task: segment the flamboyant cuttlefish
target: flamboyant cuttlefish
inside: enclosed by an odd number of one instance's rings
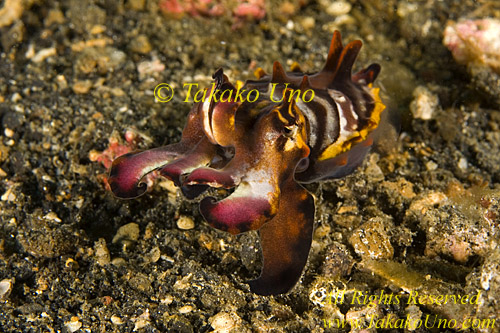
[[[113,193],[119,198],[134,198],[144,193],[148,187],[142,180],[145,175],[155,170],[179,186],[186,198],[193,199],[209,188],[236,189],[222,201],[206,195],[200,202],[200,212],[212,227],[235,234],[251,230],[258,230],[263,254],[263,267],[260,277],[249,282],[252,292],[263,295],[287,293],[298,281],[306,263],[312,240],[315,209],[314,198],[301,184],[346,176],[359,166],[373,142],[371,133],[378,126],[384,106],[372,84],[381,69],[376,63],[352,75],[352,66],[363,43],[358,40],[342,45],[340,33],[336,31],[333,36],[325,66],[320,72],[313,74],[302,73],[297,65],[292,66],[292,72],[286,73],[279,62],[274,63],[272,76],[259,69],[255,72],[259,80],[246,82],[243,86],[231,84],[220,68],[214,73],[214,85],[205,91],[209,97],[195,104],[190,111],[180,142],[162,147],[123,155],[114,160],[110,171],[109,182]]]

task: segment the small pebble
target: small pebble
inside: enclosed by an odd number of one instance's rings
[[[343,1],[335,1],[331,3],[328,2],[330,1],[322,1],[323,4],[326,5],[326,10],[325,8],[326,13],[332,16],[340,16],[349,13],[352,7],[350,3]]]
[[[151,282],[146,274],[139,273],[135,273],[130,279],[129,281],[129,285],[134,289],[138,291],[145,292],[151,292],[152,288]]]
[[[114,88],[112,88],[111,91],[112,95],[116,97],[121,97],[126,95],[125,91],[123,91],[123,89],[116,87]]]
[[[64,75],[61,74],[56,76],[56,81],[58,86],[60,90],[66,89],[68,86],[67,81]]]
[[[425,214],[426,211],[433,206],[440,204],[444,202],[448,199],[444,193],[440,192],[429,192],[424,195],[419,199],[414,200],[410,205],[408,212],[412,212],[412,211],[416,213]]]
[[[24,10],[24,6],[22,1],[16,0],[5,0],[1,9],[0,7],[0,27],[8,26],[17,20],[22,16]]]
[[[438,164],[437,164],[433,161],[429,161],[425,163],[426,168],[428,171],[432,171],[437,169],[438,168]]]
[[[43,277],[39,277],[37,280],[37,291],[36,289],[37,294],[40,294],[47,290],[49,288],[49,284],[47,280]]]
[[[134,327],[134,331],[136,331],[145,327],[149,325],[150,323],[150,314],[148,309],[146,309],[146,311],[137,318],[136,319],[135,325]]]
[[[77,94],[85,94],[89,92],[92,87],[93,83],[89,80],[78,80],[77,82],[76,80],[72,87],[73,92]]]
[[[133,39],[130,43],[129,47],[132,52],[140,53],[141,54],[145,54],[149,53],[152,49],[152,47],[146,35],[139,35]]]
[[[101,266],[104,266],[110,263],[110,254],[108,249],[106,245],[106,242],[104,238],[100,238],[95,244],[94,246],[94,250],[97,263]]]
[[[386,227],[382,218],[373,218],[354,231],[349,241],[357,254],[365,259],[369,258],[372,259],[393,259],[394,251],[390,241],[390,237],[387,232]]]
[[[285,16],[289,17],[293,15],[297,12],[298,6],[295,4],[289,1],[284,1],[280,6],[280,13],[281,13]]]
[[[80,329],[82,327],[82,323],[80,322],[78,317],[74,316],[75,317],[72,317],[70,321],[66,322],[65,321],[65,326],[69,332],[73,333]]]
[[[12,130],[8,128],[5,128],[4,133],[5,136],[9,138],[12,138],[14,136],[15,132]]]
[[[349,275],[353,266],[355,262],[352,257],[350,253],[344,245],[340,243],[335,243],[330,246],[327,249],[325,258],[323,262],[323,268],[322,266],[323,275],[333,279],[337,279],[341,277],[345,277]]]
[[[173,288],[177,290],[184,290],[190,287],[191,286],[192,274],[193,273],[189,273],[189,274],[183,277],[175,282]]]
[[[90,32],[92,35],[96,35],[102,33],[106,30],[106,26],[98,24],[91,27]]]
[[[432,118],[434,112],[439,105],[439,100],[437,95],[433,94],[430,90],[423,86],[418,86],[413,93],[414,100],[410,103],[410,110],[412,113],[414,118],[417,119],[428,120]]]
[[[160,300],[161,304],[168,305],[169,305],[174,301],[174,297],[170,295],[166,295],[163,299]]]
[[[195,226],[194,220],[190,217],[182,215],[179,218],[177,221],[177,227],[182,230],[190,230],[194,228]]]
[[[62,222],[60,218],[59,218],[55,212],[49,212],[43,217],[46,219],[50,221],[59,223]]]
[[[320,225],[315,229],[314,234],[315,238],[322,238],[327,236],[331,232],[331,228],[330,226],[326,224],[321,224],[323,225]]]
[[[0,300],[6,299],[10,294],[12,290],[13,283],[13,279],[2,279],[4,280],[0,281]]]
[[[124,322],[120,317],[116,315],[112,315],[110,319],[112,323],[116,325],[120,325],[124,324]]]
[[[192,312],[194,309],[195,308],[191,305],[186,305],[178,309],[179,313],[184,314]]]
[[[47,15],[44,20],[44,25],[47,27],[55,23],[61,25],[59,24],[63,24],[65,20],[63,12],[59,9],[50,9],[47,14]]]
[[[145,259],[144,257],[145,262],[154,263],[158,261],[160,259],[161,255],[161,250],[158,248],[160,247],[154,247],[146,256],[145,254]]]
[[[468,166],[467,160],[464,157],[460,158],[460,159],[458,163],[458,167],[462,170],[466,170]]]
[[[225,312],[220,312],[213,316],[209,318],[209,322],[215,332],[229,332],[236,327],[241,319],[236,313],[232,312],[231,313]]]
[[[13,190],[13,187],[9,187],[6,192],[2,195],[0,199],[3,201],[15,201],[17,197],[16,196]]]
[[[14,103],[18,103],[19,101],[23,99],[23,98],[19,93],[15,92],[11,97],[11,101]]]
[[[305,18],[301,20],[301,24],[303,28],[307,31],[312,29],[315,27],[315,23],[316,23],[314,18],[312,17],[305,17]]]
[[[125,242],[123,241],[137,241],[139,237],[140,230],[138,224],[134,223],[129,223],[119,228],[112,241],[113,244]]]
[[[57,51],[56,48],[53,47],[49,48],[43,49],[37,52],[31,59],[34,63],[38,63],[42,62],[46,59],[53,56],[57,55]]]
[[[111,264],[117,267],[126,265],[126,263],[127,263],[125,259],[120,257],[118,257],[113,259],[112,258]]]

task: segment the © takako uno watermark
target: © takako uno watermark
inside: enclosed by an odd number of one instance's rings
[[[190,103],[204,102],[207,100],[217,102],[254,102],[258,100],[260,96],[260,92],[256,89],[249,90],[243,89],[239,86],[236,90],[232,89],[228,89],[222,90],[216,89],[215,83],[212,83],[211,89],[198,89],[198,83],[185,83],[182,88],[187,90],[187,95],[183,102]],[[289,103],[293,98],[297,102],[301,101],[307,103],[313,100],[315,96],[314,90],[310,89],[304,90],[303,92],[299,89],[292,89],[288,88],[289,83],[285,83],[282,91],[288,89],[292,90],[288,97]],[[159,83],[154,90],[154,95],[157,101],[164,103],[171,101],[174,95],[174,90],[168,83]],[[285,97],[285,94],[275,92],[278,83],[272,83],[269,98],[272,102],[278,103],[283,101]]]

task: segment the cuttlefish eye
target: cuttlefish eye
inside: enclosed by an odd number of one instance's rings
[[[293,124],[294,125],[284,126],[283,131],[284,136],[289,137],[291,137],[295,135],[297,131],[297,125]]]

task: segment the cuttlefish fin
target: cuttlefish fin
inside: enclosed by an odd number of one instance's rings
[[[313,196],[291,177],[282,185],[282,193],[278,211],[274,218],[259,229],[259,233],[263,257],[263,264],[261,275],[256,279],[249,282],[252,292],[262,295],[274,295],[286,293],[292,289],[299,279],[306,264],[312,240],[315,208]]]
[[[356,144],[351,149],[332,158],[317,162],[312,165],[304,172],[296,174],[296,178],[299,183],[304,184],[321,181],[329,179],[336,179],[344,177],[355,171],[362,163],[365,157],[371,150],[373,143],[373,139],[370,135],[366,140]]]

